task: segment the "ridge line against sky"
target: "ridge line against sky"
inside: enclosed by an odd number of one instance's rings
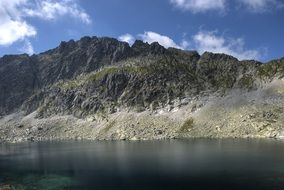
[[[139,1],[135,0],[75,0],[0,0],[0,55],[22,53],[34,54],[57,46],[60,41],[67,40],[72,38],[77,39],[85,35],[94,36],[108,36],[117,38],[121,41],[127,42],[131,45],[137,38],[149,43],[158,42],[166,48],[171,47],[183,49],[193,49],[201,53],[208,51],[216,53],[225,53],[236,57],[241,60],[246,59],[254,59],[262,61],[284,56],[283,47],[284,42],[283,38],[284,28],[283,24],[284,16],[284,1],[280,0],[158,0],[154,2],[150,0]]]

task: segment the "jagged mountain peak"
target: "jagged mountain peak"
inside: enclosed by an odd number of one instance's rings
[[[214,91],[230,89],[234,87],[246,88],[249,89],[254,87],[254,81],[259,78],[271,79],[276,76],[282,76],[284,71],[283,66],[283,60],[273,61],[269,64],[264,65],[255,61],[241,61],[229,55],[206,52],[201,55],[196,51],[181,50],[174,48],[165,48],[156,42],[149,44],[140,40],[136,40],[134,44],[130,47],[128,43],[119,41],[117,39],[105,37],[90,37],[86,36],[77,41],[73,40],[66,42],[61,42],[57,48],[41,53],[37,55],[29,56],[25,54],[21,55],[7,55],[0,58],[0,115],[13,112],[21,107],[24,102],[31,99],[30,103],[32,108],[37,109],[48,96],[50,91],[60,93],[63,98],[66,88],[54,88],[57,84],[63,81],[64,86],[68,86],[68,91],[71,83],[72,90],[69,99],[73,97],[73,92],[84,93],[85,98],[95,96],[95,101],[100,101],[96,103],[97,106],[105,103],[104,107],[110,104],[120,102],[126,105],[133,106],[142,106],[146,107],[154,103],[164,104],[176,98],[181,98],[187,96],[194,96],[205,91]],[[44,91],[43,95],[35,98],[35,94]],[[83,79],[78,79],[78,76],[84,76]],[[87,80],[89,76],[93,80]]]

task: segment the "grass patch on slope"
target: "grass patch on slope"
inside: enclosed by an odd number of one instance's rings
[[[146,74],[147,74],[148,70],[146,67],[129,66],[125,66],[121,67],[115,66],[117,67],[106,67],[98,71],[90,73],[91,74],[81,75],[76,78],[77,79],[62,81],[58,82],[55,86],[61,88],[59,89],[70,90],[75,89],[85,84],[86,83],[91,81],[91,82],[99,80],[108,75],[114,74],[116,73],[120,73],[140,75],[140,76]]]
[[[190,118],[186,120],[181,127],[178,132],[181,133],[185,133],[190,131],[194,126],[194,119],[192,118]]]

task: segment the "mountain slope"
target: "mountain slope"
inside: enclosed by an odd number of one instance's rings
[[[40,54],[31,56],[25,55],[3,56],[0,60],[0,114],[6,140],[18,138],[19,134],[12,135],[8,130],[13,126],[20,126],[19,131],[39,126],[38,120],[48,123],[55,117],[72,117],[74,121],[90,122],[87,125],[98,126],[105,128],[122,127],[131,132],[136,131],[130,127],[126,127],[130,118],[145,114],[139,119],[156,121],[150,114],[156,114],[163,110],[173,115],[177,114],[172,121],[169,115],[158,114],[159,121],[154,124],[132,124],[136,126],[141,125],[143,131],[150,130],[156,126],[162,126],[169,125],[167,129],[171,131],[168,135],[160,135],[161,137],[188,136],[209,136],[212,124],[208,126],[208,131],[202,129],[200,133],[183,135],[189,131],[184,132],[184,120],[200,108],[206,107],[207,103],[212,101],[212,97],[224,100],[237,90],[241,96],[254,93],[262,89],[262,93],[267,91],[269,84],[281,83],[284,76],[284,59],[275,60],[265,64],[254,61],[239,61],[234,57],[223,54],[215,54],[207,52],[201,55],[194,51],[185,51],[172,48],[166,49],[157,43],[148,44],[138,40],[131,47],[126,43],[110,38],[85,37],[77,41],[62,42],[59,47]],[[90,138],[122,139],[107,130],[102,133],[97,132],[100,127],[94,128],[94,134]],[[271,91],[269,98],[276,96],[281,99],[281,85],[276,86],[276,90]],[[119,122],[120,127],[111,120],[115,116],[127,117]],[[83,124],[78,124],[78,133],[84,130]],[[37,136],[44,137],[40,130],[36,130]],[[229,131],[219,137],[229,136]],[[56,125],[63,125],[61,119]],[[153,133],[150,138],[159,137]],[[25,139],[29,135],[20,134]],[[216,136],[223,133],[217,131]],[[181,113],[188,116],[180,117]],[[6,117],[12,117],[9,122]],[[185,110],[190,107],[190,112]],[[15,119],[15,113],[19,119]],[[200,116],[201,120],[207,120]],[[28,117],[28,122],[24,119]],[[31,123],[37,120],[35,124]],[[70,138],[75,136],[71,134]]]

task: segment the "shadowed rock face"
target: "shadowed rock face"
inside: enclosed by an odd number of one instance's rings
[[[131,47],[126,43],[111,38],[84,37],[78,41],[63,42],[56,48],[40,54],[31,56],[25,55],[13,55],[0,58],[0,115],[6,115],[23,109],[27,114],[37,110],[43,116],[48,116],[52,114],[71,114],[80,117],[99,112],[114,112],[116,107],[128,107],[138,109],[155,108],[155,106],[165,106],[171,104],[175,99],[179,99],[218,92],[224,93],[227,89],[237,88],[252,89],[257,87],[257,81],[269,81],[276,77],[280,78],[284,76],[284,63],[283,59],[264,64],[254,61],[239,61],[233,57],[222,54],[205,53],[200,56],[196,51],[185,51],[172,48],[166,49],[157,43],[148,44],[138,40]]]
[[[39,85],[38,74],[37,66],[35,64],[34,57],[30,57],[26,55],[21,55],[17,56],[5,56],[0,59],[0,115],[11,112],[20,107],[24,100],[31,96],[35,89],[38,89]]]

